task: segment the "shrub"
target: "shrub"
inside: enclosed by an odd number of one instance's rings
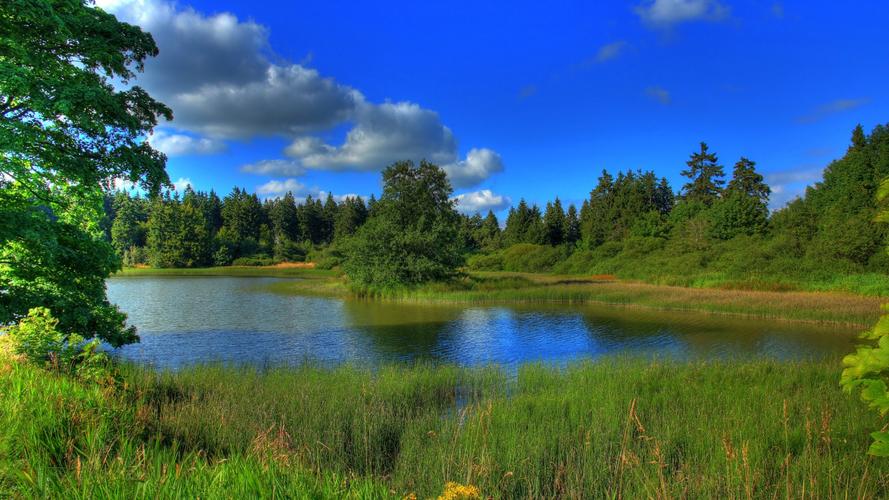
[[[467,260],[467,265],[471,270],[482,271],[499,271],[503,270],[503,256],[498,251],[497,253],[487,254],[477,254],[470,256]]]
[[[77,375],[87,379],[98,380],[106,375],[109,364],[107,356],[98,350],[100,343],[97,338],[87,343],[82,336],[75,334],[66,335],[58,330],[58,320],[53,317],[49,309],[42,307],[30,309],[27,316],[16,325],[9,328],[8,333],[13,342],[13,347],[16,353],[23,356],[34,363]]]
[[[558,262],[566,257],[568,251],[566,247],[554,247],[546,245],[539,245],[524,243],[520,243],[511,246],[502,251],[503,270],[517,272],[543,272],[550,271]]]
[[[263,255],[255,255],[253,256],[236,258],[232,262],[232,266],[268,266],[277,264],[279,261],[273,258]]]

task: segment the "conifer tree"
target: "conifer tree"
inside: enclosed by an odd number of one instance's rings
[[[723,180],[724,174],[723,168],[718,162],[718,158],[716,154],[710,152],[706,142],[701,142],[699,151],[691,154],[690,158],[686,163],[688,168],[680,173],[690,180],[683,188],[684,199],[691,202],[700,202],[707,206],[712,205],[722,193]]]

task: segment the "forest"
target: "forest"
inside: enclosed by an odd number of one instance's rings
[[[881,179],[889,175],[889,127],[877,126],[868,135],[857,125],[845,156],[826,165],[822,180],[786,206],[770,213],[768,206],[770,190],[754,161],[743,157],[734,163],[729,176],[716,153],[703,143],[688,157],[683,175],[688,181],[677,190],[653,171],[603,172],[579,208],[554,199],[543,208],[521,201],[511,209],[502,224],[493,213],[468,215],[455,212],[445,222],[456,243],[457,264],[479,271],[553,272],[563,274],[605,274],[666,284],[781,289],[817,286],[874,294],[883,290],[878,276],[889,272],[889,259],[883,250],[888,230],[872,223],[877,209],[875,196]],[[265,201],[237,186],[225,196],[188,189],[181,194],[169,191],[150,197],[124,191],[106,193],[103,229],[125,266],[147,265],[164,268],[271,264],[286,261],[310,261],[325,269],[340,267],[357,231],[381,212],[374,194],[366,202],[360,197],[297,200],[292,193]],[[442,193],[451,196],[450,186],[442,186]]]

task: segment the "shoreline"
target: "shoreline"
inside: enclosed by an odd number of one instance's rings
[[[417,304],[465,304],[469,305],[550,304],[580,305],[591,304],[672,312],[684,312],[867,328],[880,317],[883,298],[839,292],[730,290],[715,288],[698,288],[663,285],[591,277],[520,273],[471,273],[451,283],[437,283],[414,288],[379,290],[354,293],[336,271],[301,268],[268,266],[264,267],[227,267],[184,269],[127,268],[111,277],[173,277],[208,276],[298,278],[267,285],[269,291],[282,294],[319,296],[355,300],[376,300]]]

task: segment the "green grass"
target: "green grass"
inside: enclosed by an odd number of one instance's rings
[[[337,276],[337,272],[328,270],[288,267],[266,266],[223,266],[225,267],[191,268],[125,268],[112,275],[116,277],[159,276],[217,276],[274,277],[324,278]]]
[[[413,492],[422,498],[438,496],[448,481],[479,486],[482,495],[498,498],[593,497],[844,497],[879,497],[889,489],[889,461],[867,458],[868,433],[882,425],[877,416],[838,388],[838,362],[654,362],[624,358],[574,364],[562,370],[536,365],[522,366],[514,377],[496,368],[463,369],[451,366],[394,366],[372,371],[354,367],[327,369],[309,366],[260,370],[209,365],[163,374],[132,366],[122,366],[122,382],[112,389],[90,386],[3,358],[0,368],[0,497],[243,497],[247,496],[396,498]]]
[[[352,291],[343,279],[332,279],[321,281],[287,281],[270,284],[268,289],[281,293],[335,296],[346,298],[354,295],[401,302],[490,304],[503,303],[594,303],[675,311],[691,311],[761,318],[866,326],[873,324],[880,316],[880,298],[833,292],[786,292],[693,288],[618,281],[588,277],[519,273],[489,272],[477,272],[448,283],[438,283],[410,288],[361,290]]]

